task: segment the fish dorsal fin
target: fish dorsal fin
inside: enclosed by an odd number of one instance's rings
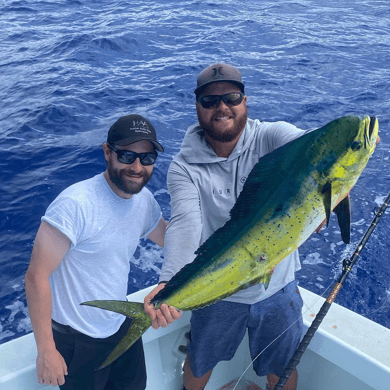
[[[289,188],[278,188],[281,182],[286,182],[285,178],[292,174],[297,181],[296,169],[302,170],[308,168],[300,164],[302,160],[300,156],[312,142],[315,136],[315,131],[302,135],[302,136],[276,149],[270,153],[261,157],[250,173],[236,202],[230,213],[230,219],[220,228],[213,233],[198,249],[194,261],[184,266],[153,299],[152,303],[161,302],[180,286],[191,278],[214,258],[226,249],[246,231],[267,209],[270,203],[275,204],[273,197],[277,193],[279,201],[287,200],[289,196]]]
[[[340,228],[342,239],[345,244],[350,244],[350,235],[351,219],[350,198],[348,194],[333,210],[337,216],[338,222]]]
[[[198,256],[207,253],[208,258],[214,257],[231,244],[233,240],[239,238],[253,223],[260,219],[262,214],[266,211],[269,204],[275,205],[274,195],[279,193],[279,199],[285,200],[288,196],[288,189],[282,188],[278,189],[282,182],[286,182],[286,178],[291,174],[293,164],[297,165],[298,155],[305,143],[310,142],[311,134],[307,134],[280,147],[268,154],[260,158],[257,164],[253,167],[235,204],[230,212],[230,218],[223,227],[219,229],[202,244],[199,249],[195,252]]]

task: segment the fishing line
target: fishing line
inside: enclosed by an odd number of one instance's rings
[[[312,309],[317,303],[327,292],[335,283],[339,277],[335,275],[333,279],[329,284],[313,303],[310,307],[304,301],[303,303],[306,308],[306,310],[302,312],[301,316],[295,321],[287,328],[277,337],[273,340],[258,354],[246,368],[237,381],[233,390],[235,390],[245,374],[255,361],[261,354],[285,333],[301,319],[306,313],[310,311],[312,316],[316,314]],[[353,253],[354,249],[354,245],[351,243],[342,253],[348,252]],[[373,212],[377,213],[376,208]],[[387,300],[386,298],[385,302],[386,304]],[[352,249],[348,249],[348,247],[351,248]],[[385,305],[383,303],[382,307]],[[343,254],[340,255],[343,257]]]
[[[278,336],[267,345],[249,364],[240,376],[237,381],[233,389],[231,390],[236,390],[237,387],[239,383],[242,379],[245,374],[252,365],[261,354],[284,334],[299,321],[301,320],[306,313],[310,311],[313,315],[314,313],[312,309],[328,290],[329,290],[336,280],[336,276],[329,284],[325,289],[321,295],[319,295],[310,307],[305,303],[307,302],[303,302],[307,309],[287,328]]]
[[[369,311],[364,313],[361,313],[362,316],[366,317],[370,316],[375,313],[379,311],[385,307],[385,306],[390,304],[390,296],[386,298],[385,297],[384,301],[380,307],[374,310]],[[388,294],[389,296],[389,293]]]
[[[324,318],[328,312],[332,304],[335,300],[345,281],[356,263],[361,252],[365,246],[384,213],[390,202],[390,191],[379,209],[375,211],[375,215],[371,223],[356,248],[353,254],[350,258],[345,258],[342,263],[342,271],[341,275],[316,316],[303,338],[281,377],[273,390],[282,390],[284,386],[287,382],[291,374],[299,363],[302,356],[319,327]]]
[[[306,334],[303,338],[294,355],[286,369],[285,372],[276,385],[275,390],[278,388],[283,388],[287,381],[293,370],[299,362],[301,356],[307,347],[316,330],[326,314],[341,288],[361,252],[378,223],[381,217],[385,212],[390,200],[390,192],[385,198],[381,207],[375,207],[374,212],[375,216],[350,258],[344,258],[342,266],[342,273],[340,277],[336,277],[316,300],[311,307],[307,309],[304,313],[283,332],[261,351],[252,361],[247,367],[239,378],[233,390],[235,390],[244,375],[258,357],[270,346],[285,333],[309,311],[335,282],[336,280],[336,284],[328,297],[313,321]],[[306,303],[303,304],[307,307]]]

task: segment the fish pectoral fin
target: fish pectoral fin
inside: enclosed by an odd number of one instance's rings
[[[264,284],[265,289],[267,289],[271,279],[273,272],[274,269],[273,268],[270,272],[263,275],[260,280],[260,283]]]
[[[98,300],[96,301],[91,301],[80,303],[83,305],[95,307],[115,312],[124,315],[133,319],[133,320],[126,334],[99,368],[99,370],[109,365],[120,356],[134,344],[151,325],[152,322],[150,316],[145,313],[143,303],[111,300]]]
[[[350,235],[351,219],[350,198],[348,194],[334,209],[334,213],[337,215],[338,223],[340,228],[341,234],[342,239],[344,243],[349,244],[350,242]]]
[[[324,186],[322,190],[324,207],[325,208],[326,220],[326,225],[328,228],[331,213],[332,209],[331,207],[332,203],[332,187],[330,182],[327,182]]]

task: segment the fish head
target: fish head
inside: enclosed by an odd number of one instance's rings
[[[308,133],[296,141],[299,158],[294,158],[297,162],[295,170],[299,173],[295,176],[302,184],[303,189],[313,189],[312,193],[307,196],[309,206],[306,211],[309,215],[311,206],[315,210],[312,221],[318,222],[321,228],[324,224],[328,225],[333,210],[337,215],[342,234],[343,241],[347,243],[350,238],[350,209],[349,194],[361,175],[376,147],[379,137],[378,133],[379,129],[377,118],[366,116],[362,117],[354,116],[347,116],[334,120],[321,128]],[[318,199],[323,204],[323,208],[313,207]],[[301,190],[302,195],[299,199],[302,204],[306,192]],[[306,164],[308,168],[304,170]]]
[[[358,150],[363,146],[365,153],[371,156],[373,153],[379,140],[379,131],[378,118],[366,116],[360,120],[357,135],[351,145],[351,149],[354,151]]]
[[[327,153],[318,166],[323,168],[318,171],[321,177],[318,188],[324,199],[324,203],[326,214],[326,221],[329,222],[330,212],[341,202],[347,197],[361,175],[376,147],[379,137],[378,133],[379,129],[377,118],[367,116],[363,117],[347,116],[332,122],[323,128],[328,142],[328,148]]]
[[[336,121],[332,122],[333,142],[335,155],[329,170],[326,172],[327,182],[351,182],[350,190],[364,169],[369,159],[374,152],[379,138],[379,128],[377,118],[368,116],[360,117],[349,116],[341,118]]]

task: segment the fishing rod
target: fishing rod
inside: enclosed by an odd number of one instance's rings
[[[361,252],[385,211],[390,201],[390,191],[389,193],[378,211],[375,212],[375,216],[369,227],[364,234],[355,251],[351,257],[343,260],[343,264],[342,273],[339,279],[325,301],[302,340],[286,368],[283,374],[274,388],[274,390],[282,390],[293,371],[299,363],[302,356],[314,335],[327,313],[331,305],[336,298],[342,286],[356,262]]]

